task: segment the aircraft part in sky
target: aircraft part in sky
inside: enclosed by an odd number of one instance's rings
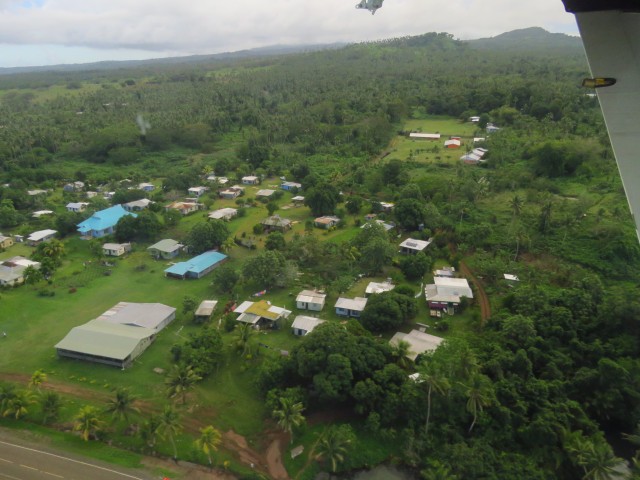
[[[616,84],[596,90],[627,197],[640,240],[640,157],[638,153],[638,140],[640,136],[640,123],[638,119],[640,112],[640,14],[626,11],[587,11],[575,14],[593,77],[616,78]],[[568,10],[570,0],[564,0]],[[638,2],[633,2],[637,8]]]
[[[384,0],[361,0],[356,6],[357,9],[364,9],[369,10],[373,15],[380,8],[381,8]]]

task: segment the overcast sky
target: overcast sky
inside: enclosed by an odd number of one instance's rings
[[[181,55],[217,53],[278,44],[305,44],[366,41],[437,31],[450,33],[461,39],[489,37],[514,29],[539,26],[551,31],[578,35],[573,15],[566,13],[561,0],[385,0],[383,7],[373,16],[366,11],[355,9],[356,0],[0,0],[0,67],[92,62],[96,61],[153,58]]]

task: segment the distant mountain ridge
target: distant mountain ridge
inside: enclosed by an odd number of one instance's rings
[[[12,67],[0,67],[0,75],[39,72],[72,72],[121,69],[163,65],[191,65],[292,54],[338,49],[350,44],[345,43],[333,43],[331,44],[292,45],[277,45],[223,53],[160,58],[142,60],[104,61],[92,63],[72,64],[65,64],[46,66]],[[580,38],[560,33],[551,33],[540,27],[531,27],[503,33],[494,37],[460,41],[473,48],[511,51],[516,50],[527,51],[551,49],[558,50],[582,50],[582,43]],[[417,41],[421,36],[403,37],[404,42],[413,38]]]
[[[519,50],[537,50],[544,48],[583,49],[581,38],[559,33],[552,33],[540,27],[531,27],[529,28],[515,30],[498,35],[494,37],[464,41],[474,48],[482,49]]]

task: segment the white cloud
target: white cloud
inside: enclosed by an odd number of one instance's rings
[[[519,2],[508,0],[386,0],[383,8],[373,16],[364,11],[355,9],[356,0],[190,0],[184,1],[152,0],[44,0],[30,1],[0,0],[0,45],[54,45],[109,50],[120,49],[149,51],[151,57],[165,52],[196,53],[210,53],[277,44],[324,43],[371,40],[396,36],[412,35],[433,31],[446,31],[460,38],[476,38],[494,35],[518,28],[539,26],[577,33],[573,16],[564,12],[561,0],[539,0],[535,2]]]

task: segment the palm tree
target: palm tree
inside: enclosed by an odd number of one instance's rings
[[[105,409],[105,412],[111,414],[113,421],[117,421],[124,420],[128,423],[130,413],[139,413],[139,409],[133,405],[136,399],[137,398],[131,395],[128,389],[124,388],[116,389],[115,398],[109,400]]]
[[[47,376],[45,372],[41,369],[37,369],[32,375],[29,383],[29,387],[36,387],[37,390],[40,391],[40,385],[46,381],[47,380]]]
[[[75,416],[73,430],[81,432],[81,437],[85,442],[96,436],[98,432],[102,429],[104,422],[99,418],[100,412],[97,407],[89,406],[84,406],[79,411],[77,415]]]
[[[251,340],[255,333],[256,332],[251,324],[241,322],[237,324],[235,328],[237,335],[236,347],[237,351],[241,352],[241,355],[244,356],[251,353],[253,348]]]
[[[62,256],[64,255],[65,251],[64,246],[62,242],[56,239],[52,239],[45,244],[42,249],[42,253],[46,256],[53,259],[57,263]]]
[[[516,195],[509,201],[509,206],[512,212],[512,214],[514,218],[520,216],[522,210],[523,204],[522,200],[520,199],[518,195]]]
[[[58,417],[62,402],[60,397],[57,393],[53,392],[47,392],[40,396],[40,405],[42,410],[43,420],[42,419],[43,424],[47,424],[49,420],[54,420]]]
[[[353,433],[348,425],[340,427],[334,425],[325,430],[316,447],[318,453],[315,460],[326,459],[331,465],[331,471],[335,473],[339,464],[343,462],[351,444],[353,443],[354,437]]]
[[[26,390],[24,390],[16,393],[12,398],[8,399],[2,413],[4,417],[14,417],[16,420],[28,414],[28,407],[35,403],[32,393]]]
[[[272,415],[279,425],[285,432],[289,432],[291,435],[291,442],[293,442],[293,429],[303,424],[306,418],[302,414],[304,407],[301,402],[295,403],[292,399],[284,397],[279,398],[280,408],[273,410]]]
[[[450,388],[449,381],[430,363],[427,364],[422,364],[419,369],[419,377],[418,382],[427,388],[427,416],[425,426],[425,436],[427,436],[429,428],[431,409],[431,398],[434,391],[443,396]]]
[[[436,460],[431,460],[433,461],[429,461],[429,467],[424,469],[420,472],[422,480],[458,480],[459,477],[451,472],[450,468]]]
[[[468,431],[470,434],[477,420],[478,412],[482,412],[484,407],[491,405],[493,401],[493,392],[490,380],[484,375],[476,373],[470,378],[468,385],[462,385],[465,389],[465,394],[468,398],[467,405],[467,411],[473,414],[473,420]]]
[[[182,425],[180,422],[180,416],[171,405],[167,405],[162,413],[158,418],[158,426],[156,430],[159,436],[164,439],[164,438],[169,437],[174,451],[174,462],[177,462],[177,449],[175,441],[175,437],[182,429]]]
[[[157,436],[160,423],[159,417],[152,415],[148,419],[143,422],[139,431],[139,434],[141,438],[149,448],[153,449],[156,444]]]
[[[6,407],[8,402],[16,396],[16,386],[13,384],[0,384],[0,412],[4,411],[5,407]]]
[[[399,367],[403,369],[407,370],[411,367],[412,362],[409,356],[412,353],[410,344],[404,340],[400,340],[399,342],[392,344],[392,350],[391,352],[392,356],[396,358],[396,362]]]
[[[605,441],[591,442],[591,447],[588,451],[588,455],[584,457],[581,466],[585,469],[585,474],[582,480],[620,480],[627,477],[623,474],[624,469],[620,468],[626,464],[624,460],[614,455],[610,446]]]
[[[196,374],[191,366],[181,365],[175,365],[172,371],[165,380],[165,384],[167,387],[167,394],[169,398],[171,398],[177,395],[182,395],[182,404],[186,404],[186,393],[192,386],[203,378]]]
[[[222,439],[220,431],[210,425],[200,429],[201,435],[194,443],[198,449],[207,455],[210,468],[212,467],[212,462],[211,453],[217,451]]]
[[[220,248],[223,252],[227,253],[236,245],[235,242],[234,238],[229,237],[224,241],[220,247]]]

